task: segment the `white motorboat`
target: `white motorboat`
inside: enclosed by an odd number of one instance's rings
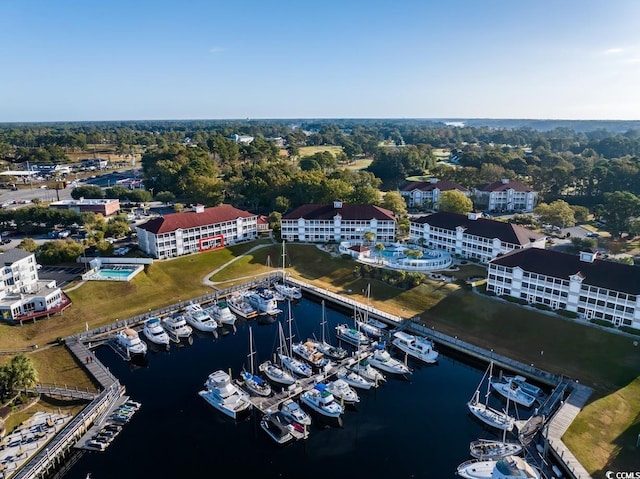
[[[256,309],[260,313],[271,315],[275,315],[283,311],[278,308],[278,303],[276,298],[272,291],[264,287],[260,287],[255,289],[246,291],[243,294],[246,299],[252,307]]]
[[[300,288],[291,284],[287,283],[286,280],[282,280],[282,282],[277,282],[273,284],[274,289],[286,300],[298,300],[302,298],[302,293]]]
[[[319,369],[323,369],[330,364],[330,360],[324,356],[324,354],[317,350],[314,343],[310,341],[307,341],[303,343],[296,343],[292,344],[292,351],[298,356],[309,363],[310,365]]]
[[[249,367],[249,371],[243,370],[241,373],[241,377],[244,385],[249,391],[261,396],[269,396],[272,392],[270,384],[258,376],[254,374],[254,359],[255,353],[252,332],[252,330],[249,326],[249,352],[248,357]]]
[[[367,358],[358,362],[353,365],[350,369],[375,384],[379,384],[387,380],[383,373],[371,366]]]
[[[365,334],[358,330],[353,328],[346,324],[341,324],[336,327],[336,337],[356,347],[365,346],[369,344],[370,340]]]
[[[432,342],[424,337],[420,336],[414,336],[401,331],[394,332],[394,339],[392,340],[392,344],[409,355],[426,363],[434,363],[438,360],[439,353],[435,350]]]
[[[187,323],[183,315],[178,313],[177,313],[162,320],[162,324],[163,328],[167,331],[168,335],[174,340],[178,341],[184,338],[189,338],[192,334],[193,330]]]
[[[234,326],[237,319],[236,315],[232,312],[226,300],[219,300],[209,306],[206,310],[209,315],[215,320],[219,323],[223,325]]]
[[[364,321],[356,320],[357,328],[359,330],[369,337],[375,339],[380,339],[384,333],[382,329],[378,328],[368,321]]]
[[[344,412],[344,408],[338,403],[336,401],[334,397],[327,389],[325,384],[320,383],[315,385],[312,389],[306,391],[301,394],[300,400],[315,411],[325,416],[337,418]]]
[[[482,460],[496,460],[509,455],[518,455],[522,453],[523,449],[522,444],[514,442],[507,442],[503,436],[503,440],[494,440],[480,439],[470,443],[470,453],[472,457]]]
[[[282,445],[292,441],[294,437],[291,432],[291,427],[282,413],[278,411],[274,412],[268,412],[263,415],[260,421],[261,428],[278,444]]]
[[[258,312],[247,300],[244,295],[239,293],[236,293],[227,298],[227,304],[230,310],[235,314],[245,319],[252,319],[258,316]]]
[[[217,370],[210,374],[205,383],[205,389],[200,391],[199,395],[205,399],[210,404],[228,416],[237,419],[242,413],[251,409],[252,405],[248,394],[232,384],[231,377],[224,370]]]
[[[512,380],[502,381],[494,380],[490,382],[493,389],[504,397],[516,403],[526,407],[531,407],[536,400],[536,397],[524,391],[520,386],[520,385]]]
[[[323,299],[322,302],[322,318],[321,325],[322,335],[321,340],[312,339],[308,338],[306,341],[312,343],[315,348],[328,358],[339,360],[345,359],[348,355],[348,351],[341,347],[330,344],[326,339],[326,327],[325,304]]]
[[[340,379],[344,380],[348,384],[353,387],[360,389],[367,390],[372,387],[376,387],[378,385],[366,379],[360,375],[346,368],[342,367],[337,370],[336,376]]]
[[[351,386],[343,379],[337,379],[327,383],[327,389],[337,400],[346,404],[357,404],[360,400],[359,396],[356,390]]]
[[[138,332],[130,328],[126,328],[119,331],[116,335],[116,344],[127,353],[128,356],[138,356],[146,354],[147,350],[147,344],[140,339]]]
[[[541,479],[542,476],[539,470],[527,462],[523,458],[516,456],[508,456],[497,460],[474,460],[468,461],[458,466],[456,473],[460,476],[467,479]]]
[[[407,365],[401,361],[391,356],[387,350],[384,343],[376,344],[371,356],[368,359],[369,363],[374,367],[388,373],[397,374],[411,374],[411,371]]]
[[[145,321],[143,328],[143,332],[146,338],[155,344],[165,346],[169,345],[170,339],[167,333],[162,326],[159,318],[153,317]]]
[[[217,337],[217,329],[220,325],[217,321],[210,316],[199,304],[191,303],[185,309],[184,316],[186,321],[191,327],[203,332],[209,332],[214,333]]]
[[[511,381],[519,386],[521,390],[537,398],[543,397],[544,393],[541,388],[530,383],[528,383],[526,378],[519,375],[513,376],[503,376],[503,380],[507,381]]]
[[[293,421],[303,426],[311,426],[311,416],[304,411],[297,402],[289,398],[282,403],[280,407],[281,412],[288,418]]]
[[[467,405],[471,413],[483,422],[488,425],[504,431],[511,431],[515,424],[515,419],[507,414],[509,402],[507,397],[507,407],[506,411],[500,411],[489,406],[487,402],[490,392],[490,387],[493,364],[493,361],[488,368],[473,395]],[[484,403],[480,401],[480,389],[484,380],[487,375],[489,376],[488,381],[487,390]]]

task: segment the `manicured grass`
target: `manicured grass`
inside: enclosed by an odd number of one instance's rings
[[[579,414],[563,437],[563,441],[574,453],[583,466],[592,474],[603,477],[606,470],[623,471],[633,471],[638,470],[638,449],[636,445],[640,431],[640,376],[624,387],[587,405]]]
[[[305,146],[299,148],[299,157],[301,158],[307,156],[312,156],[316,153],[321,152],[328,151],[335,155],[343,150],[341,146],[323,145],[325,146]]]

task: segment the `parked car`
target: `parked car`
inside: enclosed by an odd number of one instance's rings
[[[595,232],[591,232],[587,234],[586,237],[592,238],[596,238],[600,237],[600,234]]]

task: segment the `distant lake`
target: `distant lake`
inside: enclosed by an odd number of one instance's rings
[[[234,378],[238,377],[248,353],[248,326],[252,327],[259,363],[271,357],[277,345],[277,324],[263,325],[238,320],[236,332],[215,339],[209,335],[195,335],[193,344],[177,347],[173,343],[169,352],[148,351],[146,367],[135,367],[123,361],[107,347],[96,350],[97,357],[126,385],[126,394],[143,405],[105,452],[86,452],[63,477],[71,479],[84,479],[90,471],[92,479],[144,478],[217,477],[222,474],[257,475],[262,478],[299,478],[306,476],[329,478],[454,478],[457,465],[469,459],[468,443],[480,437],[497,437],[467,412],[466,404],[484,374],[484,365],[475,366],[441,355],[438,365],[423,365],[409,360],[414,373],[406,379],[396,379],[387,374],[388,381],[376,390],[359,391],[361,403],[343,414],[343,427],[321,427],[315,416],[309,439],[282,447],[276,445],[258,425],[259,413],[255,411],[247,420],[236,423],[208,404],[197,394],[210,372],[218,369],[231,370]],[[295,341],[313,335],[320,337],[321,305],[304,298],[293,307]],[[326,315],[331,341],[335,343],[334,326],[351,321],[350,317],[327,308]],[[491,401],[498,407],[501,400],[492,393]]]

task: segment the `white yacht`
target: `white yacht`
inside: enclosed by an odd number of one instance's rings
[[[165,346],[169,345],[170,339],[168,335],[162,326],[162,325],[158,317],[152,317],[145,321],[143,328],[143,332],[146,338],[155,344]]]
[[[205,400],[210,404],[228,416],[235,419],[244,412],[249,410],[252,406],[248,394],[232,384],[229,374],[222,370],[217,370],[210,374],[205,383],[205,389],[198,392]]]
[[[353,387],[360,389],[367,390],[372,387],[376,387],[378,385],[366,379],[362,376],[354,372],[343,367],[342,367],[337,370],[336,376],[340,379],[344,380],[348,384]]]
[[[119,331],[116,335],[116,342],[119,347],[126,351],[129,356],[142,355],[146,354],[147,350],[147,344],[140,339],[138,332],[130,328],[126,328]]]
[[[227,304],[230,310],[235,314],[245,319],[252,319],[258,316],[258,312],[247,300],[244,295],[239,293],[236,293],[227,298]]]
[[[344,412],[344,408],[338,403],[336,401],[333,395],[327,390],[326,385],[321,383],[316,385],[311,389],[306,391],[301,394],[300,398],[302,402],[317,412],[325,416],[337,418]]]
[[[278,307],[277,299],[271,290],[263,287],[260,287],[255,289],[244,292],[244,296],[251,306],[256,309],[260,313],[264,313],[270,315],[275,315],[281,312],[281,311]]]
[[[508,456],[497,460],[472,460],[459,465],[456,472],[460,476],[467,479],[541,479],[541,474],[539,470],[527,462],[523,458],[516,456]]]
[[[371,356],[368,359],[369,363],[374,367],[388,373],[397,374],[409,374],[412,372],[407,365],[401,361],[391,356],[383,343],[376,344]]]
[[[361,376],[375,384],[379,384],[382,382],[386,381],[386,377],[378,370],[371,366],[368,359],[366,359],[358,362],[353,365],[350,369]]]
[[[365,334],[358,330],[353,328],[346,324],[341,324],[336,327],[336,337],[356,347],[365,346],[369,344],[370,340]]]
[[[504,431],[511,431],[515,424],[515,419],[508,414],[509,402],[509,398],[507,398],[507,406],[505,411],[500,411],[493,408],[488,405],[487,401],[490,394],[490,388],[493,366],[492,361],[477,387],[472,397],[467,404],[469,411],[475,416],[483,422],[488,425]],[[480,390],[484,381],[488,375],[487,390],[484,404],[480,399]]]
[[[401,331],[399,331],[394,333],[394,337],[392,344],[409,355],[426,363],[434,363],[438,360],[439,353],[435,350],[432,342],[425,338],[420,336],[414,336]]]
[[[502,379],[506,381],[511,381],[519,386],[521,390],[537,398],[544,396],[544,393],[541,388],[530,383],[528,383],[526,378],[519,375],[513,376],[503,376]]]
[[[346,404],[357,404],[360,400],[359,396],[356,390],[351,386],[343,379],[337,379],[327,383],[327,389],[337,400]]]
[[[304,411],[297,402],[289,398],[282,403],[280,407],[281,412],[288,418],[293,421],[303,426],[311,426],[311,416]]]
[[[203,332],[210,332],[217,335],[217,328],[220,326],[217,321],[210,316],[199,304],[191,303],[185,309],[184,316],[186,321],[191,327]]]
[[[491,386],[493,389],[504,397],[516,403],[526,407],[531,407],[536,400],[536,397],[524,391],[518,383],[512,380],[501,381],[499,380],[491,380]]]
[[[162,324],[163,327],[167,332],[169,336],[172,340],[178,341],[184,338],[189,338],[192,334],[193,330],[187,323],[183,315],[178,313],[163,319]]]
[[[225,300],[220,300],[210,305],[206,310],[209,315],[215,320],[219,323],[223,325],[234,326],[237,319],[236,315],[232,312],[228,304]]]

